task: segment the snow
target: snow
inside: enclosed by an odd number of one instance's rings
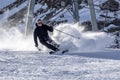
[[[27,6],[27,1],[25,2],[18,7],[15,8],[11,10],[6,11],[3,15],[0,15],[0,19],[2,22],[6,21],[6,19],[14,14]]]
[[[74,54],[58,55],[50,55],[38,52],[33,52],[17,51],[19,52],[9,51],[10,52],[4,51],[6,52],[0,52],[0,65],[1,63],[0,72],[0,79],[3,80],[119,80],[120,78],[120,69],[119,71],[120,65],[120,58],[119,51],[115,53],[113,52],[115,51],[104,52],[100,53],[102,52],[87,53],[79,52],[78,54]],[[117,59],[116,57],[117,55]]]
[[[110,44],[113,40],[113,38],[109,35],[102,32],[83,32],[84,27],[82,26],[77,25],[79,24],[67,24],[69,23],[65,24],[66,23],[62,24],[61,24],[55,27],[55,29],[53,33],[53,35],[51,35],[51,38],[56,42],[59,44],[61,44],[62,48],[68,48],[72,50],[73,51],[78,51],[76,50],[81,51],[81,50],[84,51],[99,50],[103,49]],[[33,35],[31,35],[25,39],[24,33],[23,30],[23,26],[25,25],[23,25],[19,27],[13,27],[9,29],[6,30],[3,28],[0,29],[0,34],[1,32],[0,36],[1,40],[0,38],[0,50],[12,50],[17,51],[15,50],[20,51],[22,50],[25,51],[23,50],[30,51],[28,50],[32,51],[37,50],[34,47]],[[72,37],[68,35],[62,33],[56,30],[59,30],[69,34],[73,36],[75,37]],[[46,51],[46,48],[42,48],[44,47],[40,44],[40,48]],[[80,37],[80,39],[77,38]],[[84,48],[85,47],[87,48]]]
[[[5,5],[8,5],[16,1],[17,0],[0,0],[0,5],[1,3],[0,8],[1,9],[5,7],[7,6]]]
[[[28,36],[30,37],[25,37],[24,34],[24,25],[22,24],[16,27],[13,27],[9,29],[5,29],[2,27],[0,27],[0,80],[120,80],[120,50],[114,49],[114,50],[106,48],[110,45],[113,40],[113,36],[110,35],[102,32],[83,32],[84,28],[85,27],[78,24],[70,23],[64,23],[62,24],[54,26],[56,30],[54,30],[53,35],[50,35],[52,39],[56,41],[57,43],[61,44],[61,48],[69,48],[69,52],[64,54],[65,55],[58,54],[54,54],[52,55],[48,54],[48,49],[44,46],[40,44],[39,43],[39,48],[43,49],[42,50],[41,52],[37,51],[37,50],[34,46],[33,35]],[[83,15],[79,18],[84,20],[89,20],[90,18],[88,9],[85,9],[80,11],[81,15]],[[65,15],[66,18],[71,19],[70,15],[67,11]],[[58,31],[57,30],[59,30],[74,36],[74,37],[64,34]],[[20,9],[26,6],[25,3],[18,8]],[[101,2],[100,1],[96,1],[96,3],[100,3],[106,0],[101,0]],[[9,14],[13,14],[14,12],[13,13],[9,13]],[[80,39],[76,38],[80,37]],[[13,10],[17,11],[16,9]]]
[[[57,26],[56,25],[55,29],[59,29],[65,32],[73,35],[77,37],[78,35],[80,38],[80,40],[61,33],[56,31],[51,36],[54,40],[61,44],[63,48],[69,48],[70,50],[69,52],[64,54],[65,55],[55,54],[51,55],[47,53],[47,50],[43,48],[43,45],[38,46],[46,51],[40,52],[39,52],[35,49],[33,41],[32,36],[28,37],[29,38],[24,39],[23,34],[21,33],[19,28],[11,28],[10,30],[6,30],[1,28],[0,31],[4,34],[0,35],[0,63],[1,66],[0,69],[0,80],[119,80],[120,70],[119,71],[120,65],[120,50],[113,50],[105,49],[105,45],[110,41],[111,37],[108,35],[104,33],[91,33],[93,32],[86,33],[82,31],[84,27],[77,25],[79,24],[61,24]]]
[[[84,51],[91,51],[104,49],[106,47],[113,41],[113,38],[109,35],[105,33],[101,32],[83,32],[84,28],[84,26],[81,26],[77,24],[61,24],[54,29],[57,29],[69,34],[72,34],[74,37],[69,36],[60,32],[56,30],[55,30],[53,34],[53,38],[55,38],[55,42],[56,41],[61,44],[64,44],[61,46],[65,48],[67,47],[73,51],[78,51],[76,50],[81,51],[81,50]],[[80,39],[76,39],[79,37],[80,37]],[[75,37],[77,38],[74,38]]]

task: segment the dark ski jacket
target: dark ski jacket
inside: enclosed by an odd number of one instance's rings
[[[53,27],[45,25],[46,24],[42,24],[42,25],[43,26],[39,27],[36,22],[36,27],[34,31],[34,38],[35,46],[38,46],[37,38],[38,36],[38,40],[39,39],[41,43],[46,41],[50,39],[48,33],[48,31],[53,32]]]

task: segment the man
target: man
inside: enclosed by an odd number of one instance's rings
[[[46,25],[42,23],[41,19],[38,19],[37,24],[36,22],[36,27],[34,31],[34,38],[35,46],[38,47],[37,36],[39,40],[41,44],[42,44],[48,48],[54,51],[58,51],[59,49],[58,50],[59,45],[55,44],[50,38],[48,34],[48,31],[53,32],[53,27],[49,26]],[[54,44],[53,45],[53,43],[54,43]]]

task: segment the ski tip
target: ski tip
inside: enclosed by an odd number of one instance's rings
[[[69,51],[67,48],[66,50],[62,51],[62,55],[63,54]]]
[[[49,54],[63,54],[69,51],[68,49],[64,49],[66,50],[58,51],[50,51]]]

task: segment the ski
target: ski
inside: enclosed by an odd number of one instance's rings
[[[62,54],[63,54],[69,51],[68,49],[64,50],[63,49]]]
[[[66,50],[54,51],[50,51],[49,54],[63,54],[69,51],[68,49],[64,49]]]

